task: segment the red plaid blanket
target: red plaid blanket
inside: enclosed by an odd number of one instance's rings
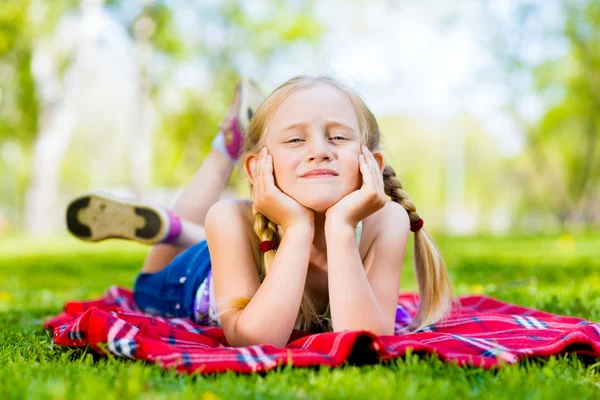
[[[465,296],[460,298],[461,307],[454,308],[449,319],[418,332],[393,336],[376,336],[367,331],[354,331],[327,333],[310,335],[302,331],[294,331],[286,348],[264,345],[239,348],[229,347],[221,328],[200,326],[181,318],[166,319],[145,315],[133,304],[132,291],[114,286],[99,300],[67,303],[64,312],[48,320],[44,326],[54,331],[54,344],[77,347],[89,345],[97,352],[153,362],[165,368],[171,368],[188,373],[211,373],[229,370],[245,373],[271,370],[280,365],[307,366],[323,365],[338,366],[347,361],[357,365],[393,359],[404,355],[410,347],[414,353],[437,353],[441,359],[461,365],[470,365],[488,368],[514,363],[524,357],[539,356],[570,352],[600,357],[600,324],[573,317],[562,316],[510,304],[485,296]],[[400,294],[398,311],[414,317],[418,306],[418,296],[413,294]]]

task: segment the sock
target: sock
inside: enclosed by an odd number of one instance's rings
[[[220,152],[233,162],[237,162],[237,159],[232,158],[228,151],[226,147],[224,135],[223,131],[219,131],[215,138],[214,138],[212,143],[212,147]]]
[[[169,229],[168,233],[165,238],[160,242],[164,243],[168,243],[166,244],[172,243],[178,238],[182,231],[182,224],[180,218],[176,214],[169,210],[165,209],[169,217]]]

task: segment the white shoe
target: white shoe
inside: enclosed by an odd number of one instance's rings
[[[81,240],[95,242],[110,238],[128,239],[147,244],[160,243],[168,236],[170,225],[170,219],[166,210],[159,206],[123,199],[107,193],[95,192],[79,196],[70,202],[66,211],[66,221],[69,232]]]

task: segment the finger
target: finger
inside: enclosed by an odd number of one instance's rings
[[[266,155],[266,160],[265,171],[266,181],[269,186],[271,190],[277,189],[276,188],[274,181],[273,166],[273,161],[271,153]]]
[[[369,166],[370,173],[372,177],[372,183],[375,190],[381,192],[382,190],[382,179],[383,177],[379,169],[379,166],[374,156],[370,150],[366,147],[366,159]]]
[[[369,167],[363,154],[359,154],[359,164],[360,170],[364,184],[368,185],[372,185],[373,177],[372,179],[372,174]]]
[[[368,148],[369,147],[364,146],[364,153],[367,164],[372,168],[377,167],[378,170],[378,166],[376,161],[372,153]]]
[[[367,163],[370,166],[371,172],[373,176],[373,182],[378,182],[381,178],[382,180],[382,174],[379,168],[379,165],[375,159],[375,158],[372,152],[366,147],[365,146],[365,150]]]
[[[269,187],[268,182],[267,161],[267,154],[266,147],[261,148],[261,168],[262,178],[263,190],[268,191]]]
[[[261,148],[261,158],[262,188],[265,193],[266,193],[270,190],[269,177],[267,161],[267,156],[268,152],[266,147]]]
[[[362,154],[364,162],[366,163],[369,168],[369,169],[371,172],[371,174],[373,174],[372,170],[374,165],[373,164],[373,159],[372,154],[366,146],[362,146]]]
[[[263,193],[264,189],[264,185],[263,160],[263,153],[262,148],[258,155],[257,168],[257,188],[259,192],[259,193]]]

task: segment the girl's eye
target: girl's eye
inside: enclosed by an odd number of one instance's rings
[[[330,139],[339,140],[339,139],[343,140],[349,140],[346,137],[342,136],[335,136]],[[285,143],[299,143],[296,141],[302,141],[302,139],[296,138],[289,140]]]

